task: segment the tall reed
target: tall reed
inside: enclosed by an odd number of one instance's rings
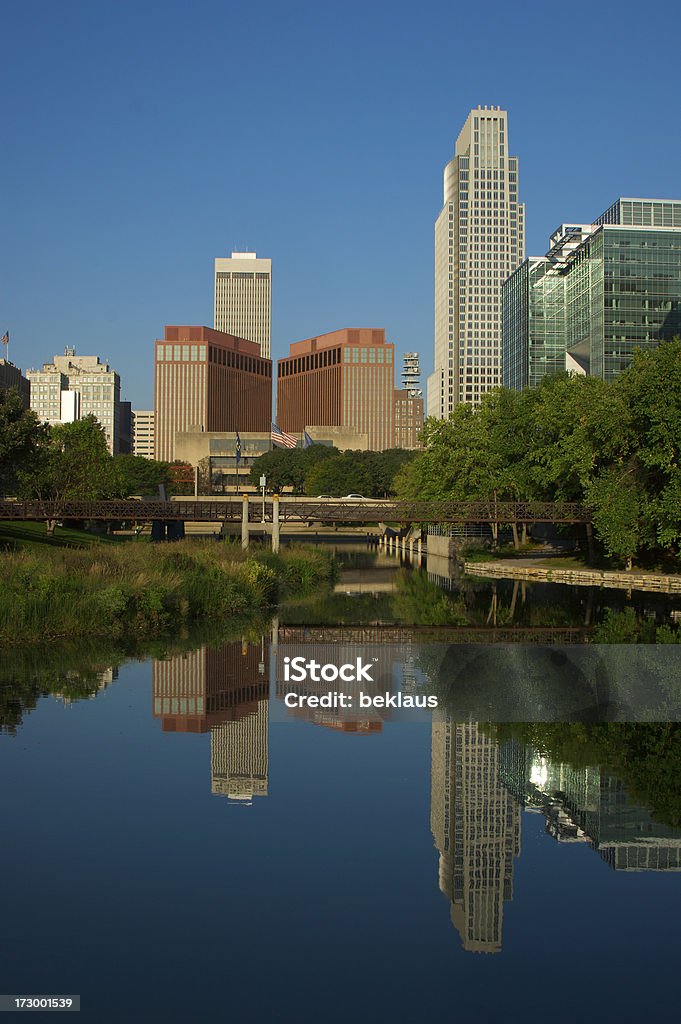
[[[288,548],[276,556],[268,552],[243,551],[235,544],[188,540],[167,546],[136,543],[94,547],[87,549],[44,548],[37,553],[30,549],[0,555],[0,643],[11,643],[88,636],[155,636],[167,631],[173,624],[211,618],[222,619],[271,605],[286,594],[306,594],[333,577],[333,559],[316,549]]]

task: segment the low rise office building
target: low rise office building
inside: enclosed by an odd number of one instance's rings
[[[258,458],[274,447],[270,432],[223,432],[212,431],[208,432],[197,429],[178,433],[175,437],[175,455],[177,459],[199,469],[198,481],[201,494],[260,493],[260,485],[251,481],[251,471]],[[343,450],[368,450],[368,439],[366,434],[359,434],[337,427],[319,427],[309,426],[306,430],[310,442]],[[297,448],[305,447],[304,432],[297,436]]]

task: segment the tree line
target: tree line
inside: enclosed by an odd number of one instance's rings
[[[274,449],[257,458],[250,472],[250,482],[258,487],[260,475],[266,475],[269,490],[282,491],[290,486],[294,494],[316,496],[324,494],[338,498],[350,493],[359,493],[366,497],[388,497],[394,494],[394,482],[399,470],[415,456],[413,452],[401,449],[390,449],[382,452],[368,451],[342,451],[326,445],[315,444],[305,449]]]
[[[413,499],[578,501],[586,504],[592,512],[594,530],[607,555],[631,568],[634,558],[651,561],[669,555],[678,556],[681,533],[681,341],[677,339],[649,352],[636,351],[631,365],[610,383],[594,377],[566,374],[545,378],[537,387],[521,393],[501,388],[488,393],[477,410],[460,403],[448,421],[427,419],[424,430],[424,450],[402,467],[394,483],[398,496]]]
[[[24,408],[17,392],[11,389],[0,393],[0,495],[64,502],[125,498],[131,495],[153,495],[158,493],[159,485],[165,486],[168,493],[193,493],[192,484],[186,482],[191,468],[182,463],[159,462],[130,454],[112,456],[109,452],[104,430],[94,416],[89,415],[78,421],[50,426],[40,422],[35,412]]]

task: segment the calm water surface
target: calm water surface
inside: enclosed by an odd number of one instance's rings
[[[517,643],[548,643],[575,650],[585,629],[590,643],[675,639],[677,607],[657,598],[556,587],[522,588],[469,581],[445,591],[428,576],[348,551],[345,572],[333,594],[281,610],[272,623],[252,622],[230,644],[193,646],[191,638],[144,660],[102,664],[93,650],[5,660],[1,709],[7,733],[0,738],[3,887],[1,924],[0,992],[29,994],[81,993],[83,1021],[377,1022],[574,1020],[577,1014],[604,1021],[678,1018],[678,923],[681,910],[680,737],[672,724],[590,721],[487,724],[445,712],[429,723],[384,716],[338,723],[319,713],[289,714],[277,694],[277,645],[368,642],[367,629],[394,649],[391,677],[404,692],[420,692],[429,667],[421,652],[436,626],[447,645],[496,651],[486,630],[518,630]]]

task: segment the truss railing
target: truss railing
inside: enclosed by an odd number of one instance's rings
[[[370,500],[307,500],[279,499],[279,518],[282,523],[398,523],[402,524],[431,523],[525,523],[582,524],[591,522],[591,513],[587,507],[577,502],[440,501]],[[154,520],[180,520],[194,522],[235,522],[243,520],[243,498],[238,498],[219,501],[148,501],[131,499],[112,501],[73,502],[32,500],[28,501],[0,500],[0,520],[61,520],[66,519],[147,522]],[[248,517],[250,524],[263,520],[263,501],[255,496],[248,501]],[[273,516],[273,499],[267,498],[264,507],[264,522],[271,523]]]

